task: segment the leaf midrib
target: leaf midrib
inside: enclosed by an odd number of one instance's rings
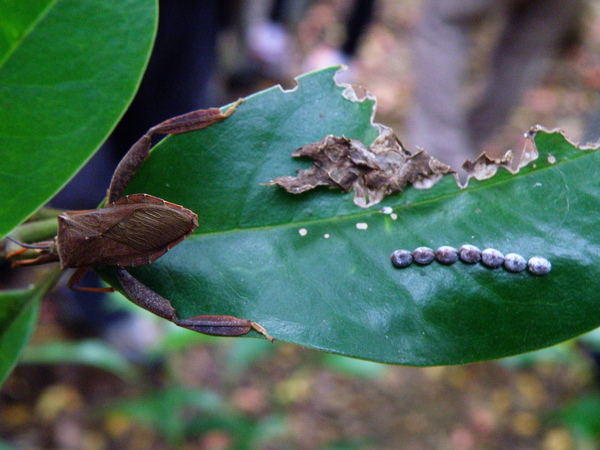
[[[32,21],[30,25],[24,32],[20,40],[13,45],[6,54],[5,57],[0,59],[0,71],[4,65],[10,58],[14,53],[22,44],[28,37],[42,20],[46,17],[58,0],[53,0],[48,3],[46,8],[37,16],[36,20]]]
[[[570,159],[561,161],[554,164],[541,167],[528,171],[525,173],[520,172],[516,173],[511,177],[504,177],[498,181],[497,174],[486,180],[481,180],[477,186],[461,188],[457,185],[455,191],[432,198],[427,199],[416,202],[392,206],[394,212],[404,211],[408,209],[423,206],[434,202],[438,202],[464,194],[468,192],[476,192],[513,182],[517,179],[522,179],[534,173],[538,175],[545,172],[566,164],[570,163],[582,157],[587,155],[590,150],[581,150],[581,154],[573,156]],[[265,231],[272,229],[300,228],[338,221],[363,218],[376,214],[383,214],[379,210],[370,209],[366,210],[359,210],[355,213],[288,223],[283,223],[268,225],[245,227],[236,227],[226,230],[203,232],[193,234],[187,239],[197,239],[243,232]],[[539,154],[538,157],[531,161],[521,169],[526,168],[531,168],[531,164],[539,160]],[[499,166],[499,168],[509,173],[508,169]],[[447,174],[444,178],[453,175]],[[416,189],[411,186],[407,189]],[[432,189],[436,189],[435,185]]]

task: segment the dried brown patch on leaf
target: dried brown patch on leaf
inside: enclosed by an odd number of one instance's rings
[[[481,181],[490,178],[496,174],[498,168],[503,167],[514,175],[518,173],[520,169],[537,159],[539,155],[533,141],[533,138],[536,132],[544,129],[539,126],[531,128],[525,135],[526,138],[525,145],[522,151],[518,153],[517,159],[511,149],[509,150],[500,158],[491,158],[486,153],[482,153],[475,161],[466,160],[462,167],[466,171],[467,175],[466,182],[462,185],[459,183],[460,188],[466,188],[471,177]]]
[[[561,129],[554,129],[550,130],[540,125],[535,125],[528,130],[525,134],[526,139],[524,147],[520,153],[518,159],[515,159],[511,150],[507,151],[503,157],[499,159],[490,158],[484,152],[474,161],[467,160],[462,167],[467,173],[467,179],[465,183],[461,188],[466,188],[471,177],[481,180],[485,180],[494,176],[499,167],[503,167],[514,175],[518,173],[520,169],[528,165],[539,158],[539,153],[535,144],[535,137],[538,132],[551,133],[558,133],[563,136],[565,140],[575,147],[581,150],[594,150],[599,148],[598,143],[592,144],[581,145],[569,139]],[[547,162],[551,164],[556,163],[556,158],[551,154],[547,154]]]
[[[512,150],[507,150],[501,158],[491,158],[486,153],[482,153],[475,161],[466,160],[462,167],[467,175],[465,182],[461,183],[457,178],[458,185],[463,189],[467,187],[471,177],[481,181],[493,177],[501,166],[515,176],[521,169],[537,159],[539,155],[534,142],[534,136],[539,131],[548,131],[538,125],[531,128],[525,135],[526,140],[523,149],[515,155]]]
[[[361,141],[330,135],[319,141],[299,148],[291,154],[295,157],[305,156],[313,159],[314,163],[309,169],[299,171],[297,177],[287,176],[279,177],[271,181],[271,185],[278,185],[292,193],[301,193],[322,185],[347,191],[355,190],[354,203],[361,207],[368,207],[377,204],[390,194],[402,192],[407,185],[411,184],[420,188],[429,188],[445,174],[452,172],[451,168],[421,150],[413,154],[407,151],[390,128],[378,124],[379,136],[368,149]]]
[[[468,178],[473,177],[478,180],[484,180],[490,178],[495,175],[500,166],[512,171],[513,152],[509,149],[503,156],[502,158],[490,158],[486,153],[482,153],[475,161],[467,160],[463,163],[462,167],[467,173]]]

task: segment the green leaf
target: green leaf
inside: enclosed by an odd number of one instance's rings
[[[334,354],[328,354],[323,358],[322,362],[324,366],[343,374],[356,377],[356,378],[371,379],[381,378],[388,370],[389,366],[364,360],[350,358]]]
[[[503,170],[489,180],[474,181],[462,191],[449,175],[429,190],[407,189],[403,194],[391,196],[376,208],[360,209],[353,204],[352,195],[321,188],[297,196],[262,184],[310,164],[290,157],[292,150],[331,134],[348,136],[370,145],[377,132],[370,122],[373,101],[348,101],[332,80],[333,68],[299,78],[299,88],[284,93],[278,86],[248,98],[230,118],[205,130],[170,137],[157,147],[129,187],[129,193],[144,192],[181,204],[199,213],[200,226],[193,235],[153,264],[130,270],[136,277],[171,301],[182,318],[203,314],[228,314],[259,322],[277,339],[362,359],[420,366],[463,363],[498,358],[545,347],[599,327],[600,239],[595,212],[600,208],[599,152],[578,150],[558,133],[537,132],[535,139],[541,157],[515,176]],[[458,247],[466,243],[530,257],[538,254],[550,260],[554,268],[545,278],[464,264],[416,266],[400,270],[391,266],[389,256],[394,249],[449,245]],[[377,212],[382,205],[392,206],[399,218]],[[357,228],[356,223],[368,223],[366,231]],[[548,161],[549,152],[557,159],[555,165]],[[306,228],[307,236],[300,236],[299,228]]]
[[[47,274],[39,285],[33,288],[21,290],[0,291],[0,386],[2,385],[15,366],[20,355],[33,333],[38,318],[41,300],[47,290],[55,281],[59,272],[57,267]]]
[[[32,0],[25,2],[18,0],[2,0],[0,3],[0,66],[20,44],[43,16],[56,0]]]
[[[39,313],[39,302],[34,302],[27,304],[13,322],[3,330],[2,336],[0,339],[0,386],[3,384],[14,368],[23,349],[33,334]],[[30,292],[26,291],[20,295],[16,293],[12,293],[12,298],[8,300],[6,293],[0,293],[0,301],[5,302],[5,301],[18,301],[18,297],[24,298]]]
[[[129,0],[114,2],[99,0],[80,1],[70,0],[42,1],[4,0],[0,5],[0,158],[2,165],[0,192],[5,194],[0,205],[0,236],[5,235],[47,201],[73,176],[107,137],[133,97],[148,59],[156,27],[157,6],[155,0]]]
[[[568,427],[573,431],[575,435],[584,440],[589,441],[590,444],[587,448],[592,448],[597,443],[600,436],[600,392],[591,392],[572,402],[562,410],[562,418]],[[582,445],[580,448],[585,448],[587,447]]]
[[[108,407],[107,411],[124,415],[135,421],[148,425],[172,444],[184,442],[187,424],[191,415],[197,412],[204,412],[203,417],[222,416],[226,417],[235,415],[219,395],[210,391],[194,389],[188,389],[177,386],[169,386],[137,399],[116,402]]]
[[[57,341],[28,347],[24,351],[21,363],[36,364],[81,364],[95,367],[110,372],[119,377],[133,382],[135,374],[133,366],[117,351],[104,342],[97,340],[88,339],[76,342],[61,342]]]

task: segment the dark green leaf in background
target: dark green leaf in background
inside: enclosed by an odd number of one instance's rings
[[[47,201],[74,175],[106,138],[130,102],[138,86],[149,56],[156,27],[157,7],[155,0],[127,0],[115,2],[100,0],[13,1],[3,0],[0,4],[0,159],[2,163],[0,215],[0,235],[5,235]]]
[[[0,291],[0,387],[16,364],[23,349],[29,341],[37,323],[41,299],[57,278],[59,272],[58,267],[54,267],[37,286],[28,289]]]
[[[0,386],[2,385],[15,366],[23,349],[30,339],[38,319],[40,305],[39,301],[24,304],[22,309],[20,309],[12,322],[3,330],[4,332],[0,338]],[[16,301],[22,299],[31,300],[32,292],[28,291],[18,293],[10,292],[6,293],[4,292],[0,293],[0,301],[4,302],[11,301]]]
[[[558,133],[539,132],[535,138],[541,157],[515,175],[502,170],[490,180],[474,181],[462,191],[448,175],[430,190],[407,189],[403,194],[391,196],[375,208],[364,210],[353,205],[352,195],[322,188],[296,196],[261,184],[311,164],[290,157],[292,150],[330,134],[343,135],[370,144],[377,133],[370,123],[372,101],[348,101],[332,80],[332,68],[299,78],[299,88],[287,93],[276,87],[248,98],[230,118],[205,130],[171,137],[157,148],[131,184],[129,192],[145,192],[191,208],[200,216],[200,227],[193,235],[155,263],[130,272],[171,301],[182,317],[204,314],[229,314],[259,322],[277,339],[350,356],[384,362],[417,365],[457,364],[496,358],[549,346],[599,327],[600,240],[596,211],[600,208],[598,166],[599,152],[577,150]],[[554,269],[545,278],[488,269],[479,264],[432,265],[398,270],[391,266],[389,256],[393,249],[448,245],[458,247],[464,243],[550,259]],[[398,220],[378,211],[383,206],[392,206]],[[357,228],[357,222],[369,225],[366,230]],[[557,159],[553,165],[548,159],[549,152]]]
[[[99,368],[131,382],[140,381],[135,378],[136,373],[135,369],[122,354],[108,344],[100,340],[88,339],[75,342],[69,341],[55,341],[27,347],[20,362],[22,364],[81,364]]]

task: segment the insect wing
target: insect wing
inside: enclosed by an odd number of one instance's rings
[[[133,209],[125,218],[105,233],[104,237],[108,238],[127,246],[137,253],[154,252],[166,247],[170,247],[179,242],[193,230],[192,219],[181,211],[170,209],[165,206],[147,205]]]
[[[59,219],[58,247],[63,267],[77,267],[97,265],[116,265],[126,267],[148,264],[157,259],[188,236],[198,226],[197,217],[193,212],[182,207],[145,194],[133,194],[98,210],[65,213]]]

